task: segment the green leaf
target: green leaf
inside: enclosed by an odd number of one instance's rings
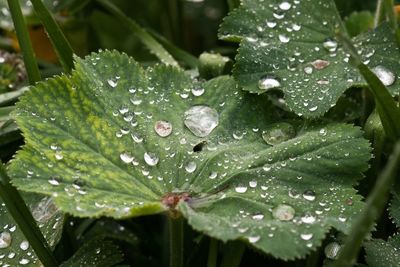
[[[24,236],[22,232],[6,209],[3,202],[0,197],[0,265],[5,266],[42,266],[31,247]],[[46,196],[34,194],[24,194],[25,203],[29,203],[29,207],[43,234],[51,247],[54,248],[60,239],[62,232],[64,218],[63,214],[55,205],[52,198]]]
[[[365,85],[365,82],[356,69],[348,63],[349,56],[335,39],[335,31],[345,32],[333,0],[321,1],[305,0],[296,2],[283,2],[279,0],[272,1],[268,4],[257,0],[245,0],[239,8],[226,17],[220,29],[220,38],[224,40],[240,42],[240,46],[234,70],[234,76],[245,90],[260,94],[272,89],[279,89],[284,92],[287,105],[296,113],[309,117],[315,117],[320,116],[333,106],[346,89],[354,85]],[[385,24],[372,32],[356,37],[354,41],[358,48],[362,58],[372,69],[380,66],[394,81],[388,81],[388,87],[392,94],[398,94],[400,85],[396,78],[395,71],[400,68],[400,54],[395,39],[389,26]],[[271,79],[266,82],[266,77]]]
[[[392,197],[389,208],[389,213],[391,218],[398,228],[400,228],[400,190],[398,185],[392,192]]]
[[[125,54],[106,51],[76,61],[76,68],[71,75],[58,77],[39,84],[24,95],[18,104],[14,115],[25,137],[26,144],[13,161],[9,171],[15,185],[23,190],[53,195],[56,203],[63,210],[76,216],[93,217],[106,216],[121,218],[158,213],[178,209],[194,228],[224,241],[236,239],[250,240],[253,246],[282,259],[291,259],[302,256],[318,246],[326,233],[332,227],[345,232],[349,229],[353,215],[361,210],[362,203],[353,186],[366,168],[370,153],[370,147],[359,128],[344,124],[320,124],[304,125],[300,122],[280,120],[282,112],[267,104],[267,96],[255,96],[242,91],[231,77],[220,77],[204,83],[194,81],[181,70],[171,66],[158,65],[145,70]],[[186,114],[192,107],[196,109],[189,119]],[[200,114],[205,115],[201,123],[195,118]],[[26,169],[33,170],[33,175],[27,178]]]
[[[400,258],[400,235],[398,234],[389,238],[387,242],[383,240],[377,239],[367,243],[365,246],[366,254],[366,260],[369,266],[370,267],[395,267],[399,266]]]
[[[369,11],[356,11],[352,13],[351,12],[350,16],[346,17],[344,21],[347,30],[350,36],[353,37],[366,32],[372,29],[373,29],[374,23],[374,18],[373,14]]]
[[[114,266],[119,263],[123,261],[123,256],[119,249],[116,245],[111,242],[100,239],[96,239],[84,244],[70,259],[61,265],[61,267],[109,267]]]

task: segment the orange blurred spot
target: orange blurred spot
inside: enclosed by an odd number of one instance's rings
[[[400,12],[400,5],[395,5],[394,9],[395,7],[395,11],[399,16]]]

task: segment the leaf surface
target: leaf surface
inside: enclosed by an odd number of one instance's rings
[[[305,124],[299,121],[281,121],[282,113],[269,104],[266,96],[257,96],[243,92],[231,77],[220,77],[204,83],[194,81],[179,69],[161,65],[145,70],[125,54],[107,51],[77,60],[73,76],[61,76],[38,85],[21,98],[14,115],[26,141],[24,149],[18,152],[9,169],[14,183],[19,189],[52,195],[61,209],[76,216],[93,217],[105,216],[121,218],[164,212],[177,207],[195,229],[222,240],[246,239],[254,246],[279,258],[290,259],[302,256],[319,245],[326,232],[332,227],[346,232],[354,214],[360,211],[362,203],[353,186],[366,168],[370,153],[370,147],[359,128],[344,124]],[[29,178],[26,173],[27,167],[34,172]]]
[[[20,229],[7,210],[0,197],[0,266],[42,266],[36,255]],[[46,196],[34,194],[24,194],[25,202],[30,204],[28,204],[33,216],[51,248],[55,247],[61,237],[64,220],[64,215],[54,204],[51,198]]]
[[[370,267],[395,267],[399,266],[400,258],[400,235],[398,234],[392,237],[391,237],[386,241],[379,239],[375,239],[369,242],[365,245],[366,253],[366,261]]]
[[[261,94],[273,88],[283,91],[287,106],[297,114],[307,117],[314,117],[321,116],[333,106],[346,89],[355,85],[366,85],[365,81],[354,67],[348,62],[350,57],[335,39],[335,31],[345,32],[333,0],[321,1],[308,0],[296,1],[288,1],[274,0],[270,1],[244,0],[241,6],[226,17],[220,29],[220,39],[229,41],[240,42],[240,46],[236,60],[234,71],[234,76],[244,89],[253,93]],[[377,72],[390,76],[386,84],[393,95],[398,94],[400,88],[397,76],[396,70],[400,69],[400,54],[393,35],[390,30],[389,26],[385,24],[374,31],[354,38],[355,43],[364,62],[373,69],[377,67]],[[265,81],[266,77],[276,81]]]

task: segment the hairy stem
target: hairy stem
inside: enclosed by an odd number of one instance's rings
[[[5,204],[7,209],[14,219],[32,247],[42,264],[46,267],[53,267],[58,266],[56,259],[54,257],[48,244],[37,225],[35,220],[18,191],[10,184],[10,179],[8,176],[2,163],[0,163],[0,195]]]
[[[400,140],[395,144],[395,148],[387,164],[381,174],[378,178],[374,187],[367,199],[366,204],[362,212],[356,219],[343,247],[340,252],[338,260],[334,262],[333,267],[348,267],[353,266],[357,258],[358,253],[366,236],[372,228],[376,219],[381,215],[388,199],[390,190],[394,180],[396,178],[400,162]]]
[[[32,46],[29,35],[24,18],[22,13],[20,4],[18,0],[7,0],[10,11],[14,25],[19,45],[23,54],[23,58],[28,77],[29,83],[32,85],[41,80],[41,77]]]
[[[184,234],[183,230],[184,220],[182,217],[177,218],[173,218],[173,216],[169,216],[169,228],[170,250],[170,267],[183,267],[183,240]]]

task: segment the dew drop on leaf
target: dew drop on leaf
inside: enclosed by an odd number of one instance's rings
[[[20,248],[24,251],[28,249],[29,247],[29,242],[27,241],[22,241],[20,244]]]
[[[258,83],[258,85],[259,89],[264,90],[269,90],[271,89],[280,87],[281,85],[280,81],[274,76],[270,75],[266,75],[262,77],[261,78]]]
[[[255,220],[259,221],[263,219],[264,217],[264,215],[260,213],[256,213],[258,214],[254,214],[252,217],[253,220]]]
[[[303,223],[310,224],[314,223],[316,220],[316,218],[310,214],[306,213],[308,214],[305,214],[302,218],[301,216],[301,220]]]
[[[286,11],[290,9],[291,8],[291,4],[288,2],[285,1],[283,2],[280,4],[279,3],[279,8],[282,10]]]
[[[167,121],[166,121],[160,120],[162,121],[157,121],[154,126],[154,129],[157,134],[162,137],[166,137],[170,135],[172,132],[172,124]]]
[[[316,197],[315,192],[311,190],[306,190],[303,194],[303,198],[309,201],[314,201]]]
[[[293,138],[296,134],[294,127],[291,124],[287,123],[274,123],[276,124],[272,124],[266,129],[262,132],[262,137],[266,143],[272,145],[276,145]]]
[[[372,68],[372,72],[376,75],[385,86],[389,86],[393,84],[395,81],[395,76],[391,71],[384,67],[380,65],[376,66],[377,67]]]
[[[318,59],[312,62],[311,63],[311,64],[315,69],[320,70],[321,70],[327,67],[328,65],[329,67],[330,62],[325,60]]]
[[[278,36],[280,42],[284,43],[288,43],[290,40],[290,38],[288,36],[281,34]]]
[[[120,158],[123,162],[128,164],[132,162],[134,158],[130,153],[126,152],[120,154]]]
[[[335,52],[337,48],[338,44],[337,43],[334,39],[328,38],[323,42],[323,47],[326,49],[330,52]]]
[[[245,193],[247,191],[247,187],[242,185],[239,185],[235,187],[235,191],[238,193]]]
[[[337,257],[341,248],[340,244],[336,242],[332,242],[328,244],[327,244],[324,250],[325,256],[329,259],[337,259]]]
[[[26,265],[30,263],[30,260],[24,258],[20,260],[19,263],[19,264],[24,265]]]
[[[114,88],[118,85],[118,81],[114,80],[115,79],[108,79],[107,81],[108,85],[112,87],[113,88]]]
[[[259,241],[260,240],[260,236],[252,236],[248,237],[249,242],[251,243],[255,243]]]
[[[150,152],[145,152],[144,155],[144,159],[147,165],[152,166],[158,165],[157,164],[159,160],[158,156],[154,153]]]
[[[289,221],[293,219],[295,214],[295,211],[293,207],[289,205],[284,204],[280,204],[272,210],[272,216],[277,219],[281,221]]]
[[[184,124],[195,136],[200,137],[205,137],[209,135],[218,125],[219,121],[219,116],[216,110],[207,106],[203,105],[196,105],[188,109],[184,114]]]
[[[0,249],[6,248],[10,246],[12,241],[12,237],[10,233],[7,231],[5,231],[0,233]]]
[[[191,90],[191,91],[194,96],[199,96],[203,95],[205,91],[203,87],[196,87]]]
[[[60,184],[60,180],[62,180],[58,177],[55,176],[51,177],[48,181],[48,183],[52,184],[50,185],[58,186]]]
[[[191,173],[192,173],[196,170],[197,166],[197,164],[195,162],[191,161],[187,163],[185,167],[186,172]]]
[[[302,234],[300,235],[301,239],[306,240],[306,241],[312,239],[313,235],[312,233],[308,233],[306,234]]]

